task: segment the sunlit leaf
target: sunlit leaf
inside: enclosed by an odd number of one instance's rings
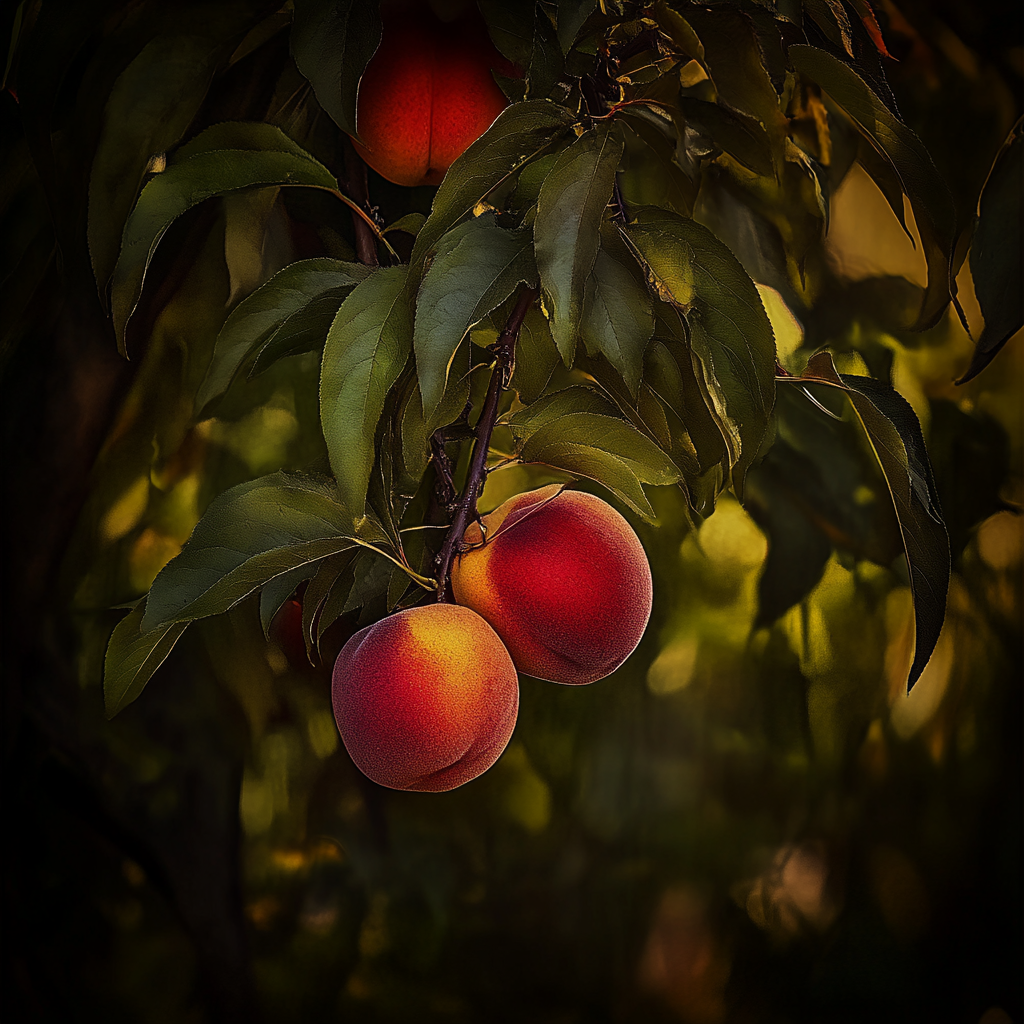
[[[851,68],[823,50],[807,45],[789,46],[788,54],[796,70],[819,85],[841,107],[868,141],[893,169],[910,201],[921,237],[928,268],[928,283],[915,327],[922,329],[932,326],[944,312],[951,299],[950,265],[956,234],[956,216],[951,195],[925,147],[911,129],[894,116],[866,82]]]
[[[202,201],[240,189],[276,185],[306,185],[335,191],[338,185],[331,173],[272,124],[227,123],[213,126],[177,151],[166,170],[152,178],[143,190],[124,228],[120,255],[113,273],[111,307],[115,330],[121,352],[125,347],[125,328],[138,303],[149,264],[164,233],[177,218]]]
[[[452,358],[468,330],[509,297],[519,283],[533,283],[536,278],[530,230],[508,231],[495,225],[493,214],[486,214],[456,227],[440,239],[437,253],[421,283],[417,299],[413,342],[424,411],[428,419],[442,399]]]
[[[332,468],[343,499],[357,520],[363,515],[370,476],[376,452],[375,435],[387,394],[403,369],[412,346],[413,317],[405,290],[407,267],[395,267],[379,270],[355,288],[341,307],[327,337],[323,357],[320,392],[321,420]]]
[[[315,348],[322,344],[344,297],[372,272],[370,267],[328,258],[318,258],[291,263],[239,304],[228,317],[218,336],[213,358],[196,399],[196,410],[202,410],[211,400],[224,392],[239,369],[253,353],[258,353],[260,365],[253,370],[265,368],[273,358]]]
[[[180,554],[167,564],[152,584],[142,625],[143,631],[221,613],[279,575],[354,546],[351,514],[337,499],[333,487],[306,477],[279,473],[231,488],[212,502]]]
[[[617,126],[604,124],[587,132],[560,154],[540,191],[534,233],[537,265],[556,343],[566,365],[570,365],[579,336],[587,283],[597,258],[603,213],[612,195],[615,174],[621,161],[623,141]]]
[[[126,617],[119,622],[111,635],[105,654],[103,686],[106,716],[111,718],[138,697],[153,674],[168,656],[188,625],[187,621],[167,623],[148,630],[142,630],[145,600],[138,603]]]
[[[667,211],[638,210],[635,223],[623,229],[665,298],[685,311],[692,350],[701,363],[719,417],[728,430],[734,484],[741,493],[744,474],[756,456],[765,437],[774,400],[775,345],[772,327],[753,283],[728,248],[703,226]]]
[[[378,0],[295,0],[290,42],[291,51],[299,70],[310,82],[320,105],[343,131],[355,136],[357,94],[360,78],[380,42],[382,31]]]
[[[900,527],[914,601],[916,636],[914,657],[907,682],[908,692],[920,676],[937,643],[944,618],[950,571],[949,542],[920,425],[910,405],[888,384],[871,378],[837,373],[828,352],[812,357],[802,378],[786,378],[787,381],[816,380],[841,389],[846,393],[866,432],[886,479]]]
[[[994,163],[980,198],[979,221],[973,236],[970,258],[970,266],[977,296],[985,322],[969,368],[958,383],[965,383],[983,370],[1005,344],[1024,324],[1024,262],[1021,255],[1024,242],[1024,215],[1022,211],[1022,183],[1024,179],[1024,120],[1018,122]]]

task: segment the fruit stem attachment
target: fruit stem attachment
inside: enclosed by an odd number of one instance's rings
[[[437,602],[450,602],[449,581],[451,567],[469,522],[477,517],[477,504],[486,476],[486,464],[491,437],[497,417],[501,392],[508,386],[514,362],[515,347],[524,319],[539,294],[538,287],[528,287],[523,290],[501,333],[490,349],[494,354],[495,360],[484,404],[475,429],[475,440],[465,486],[456,506],[453,520],[436,560],[437,570]]]

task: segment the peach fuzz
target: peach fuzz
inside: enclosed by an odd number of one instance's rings
[[[510,656],[491,627],[473,611],[451,604],[432,604],[395,613],[358,632],[346,643],[335,663],[332,684],[334,715],[344,744],[356,766],[375,783],[394,789],[437,792],[456,788],[486,771],[502,753],[513,731],[518,711],[518,678]]]
[[[561,490],[555,485],[512,497],[483,519],[485,542],[479,525],[471,524],[463,540],[474,547],[456,557],[452,570],[452,587],[457,602],[476,611],[496,629],[520,672],[542,679],[567,684],[587,684],[609,675],[632,653],[644,633],[652,607],[652,581],[648,560],[639,539],[624,518],[603,500],[585,492]]]
[[[407,186],[440,184],[449,166],[489,127],[508,102],[492,76],[492,67],[511,74],[513,68],[495,49],[474,4],[466,5],[466,14],[443,22],[424,0],[394,0],[382,4],[382,41],[362,76],[358,92],[355,148],[370,167],[394,183]]]

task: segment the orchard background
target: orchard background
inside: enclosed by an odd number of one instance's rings
[[[591,1021],[1021,1021],[1021,441],[1021,11],[1012,3],[834,0],[480,2],[478,13],[504,62],[493,78],[510,104],[435,185],[397,185],[366,168],[352,143],[360,78],[381,37],[377,3],[318,1],[24,0],[5,9],[0,317],[6,483],[3,639],[5,1021]],[[640,534],[654,574],[654,614],[636,653],[608,679],[580,688],[521,678],[519,722],[503,757],[483,776],[444,795],[384,790],[361,775],[340,745],[329,698],[332,660],[353,631],[444,590],[436,556],[461,505],[491,381],[499,398],[480,513],[532,487],[569,482],[613,502]],[[468,4],[433,5],[452,26]]]

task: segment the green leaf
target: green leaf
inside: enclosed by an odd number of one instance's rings
[[[161,238],[176,218],[204,200],[241,189],[274,185],[304,185],[337,191],[337,182],[327,170],[277,128],[268,124],[229,123],[214,126],[178,150],[165,171],[155,176],[145,187],[124,228],[121,250],[113,275],[111,309],[120,352],[125,353],[125,328],[141,296],[146,273]]]
[[[107,286],[116,263],[124,225],[135,200],[151,156],[164,153],[178,143],[200,109],[218,65],[227,57],[235,36],[250,19],[233,8],[210,8],[209,16],[190,24],[186,30],[170,34],[161,34],[150,40],[119,76],[107,100],[103,118],[103,127],[89,177],[88,238],[91,260],[102,302],[107,303]]]
[[[332,590],[351,568],[355,557],[350,552],[339,556],[333,556],[324,560],[320,563],[303,596],[302,607],[302,632],[308,656],[311,662],[318,643],[318,633],[315,629],[324,603],[330,595]]]
[[[563,52],[568,53],[584,23],[597,6],[597,0],[557,0],[557,14],[558,40]]]
[[[441,238],[437,253],[421,283],[417,300],[413,342],[425,417],[430,418],[443,396],[451,362],[460,343],[470,328],[508,298],[519,283],[533,283],[536,278],[530,230],[506,231],[495,224],[493,214],[488,213],[458,226]]]
[[[715,103],[709,102],[690,96],[683,96],[680,101],[680,106],[688,122],[696,126],[714,144],[756,174],[769,178],[775,177],[771,139],[762,124],[754,118]]]
[[[812,357],[802,378],[786,378],[786,382],[798,384],[810,380],[841,389],[846,393],[870,441],[887,483],[900,529],[909,572],[914,604],[916,633],[914,658],[908,677],[908,693],[920,676],[937,643],[944,618],[950,575],[950,553],[948,536],[942,517],[932,472],[919,422],[911,407],[889,384],[869,378],[836,373],[830,353],[824,352]]]
[[[413,316],[405,290],[407,267],[393,267],[379,270],[356,287],[342,305],[330,329],[324,349],[320,388],[321,421],[331,465],[343,499],[358,521],[364,513],[366,497],[375,455],[375,435],[388,392],[402,371],[412,347]]]
[[[522,326],[516,348],[516,355],[510,386],[519,396],[520,401],[526,404],[536,402],[546,387],[559,360],[559,355],[550,330],[550,324],[535,304],[528,312]]]
[[[635,223],[623,229],[664,297],[685,312],[693,354],[698,358],[718,417],[726,428],[734,486],[742,494],[743,478],[765,439],[774,402],[776,356],[773,331],[756,288],[728,247],[700,224],[667,212],[647,209],[637,212]]]
[[[142,629],[146,600],[138,603],[127,616],[118,623],[111,636],[105,653],[103,687],[106,716],[111,718],[140,695],[147,682],[168,656],[187,626],[187,621],[168,623],[146,631]]]
[[[569,134],[576,118],[565,107],[543,100],[530,100],[507,107],[496,119],[489,129],[452,164],[434,198],[431,213],[416,239],[410,262],[416,274],[444,234],[473,210],[475,205],[528,164]]]
[[[851,119],[857,128],[892,169],[910,201],[921,237],[928,270],[928,282],[914,329],[926,329],[938,321],[953,296],[950,268],[956,236],[956,216],[952,198],[929,153],[915,133],[888,110],[884,103],[854,70],[825,51],[806,45],[792,45],[788,49],[789,58],[798,72],[818,84]]]
[[[850,21],[840,0],[803,0],[804,9],[833,45],[845,51],[850,57],[854,57]]]
[[[218,335],[212,361],[196,399],[196,408],[199,412],[211,401],[225,392],[239,369],[254,353],[258,353],[259,365],[253,367],[254,374],[265,368],[274,357],[312,349],[322,343],[344,297],[372,272],[370,267],[328,258],[317,258],[289,264],[239,304],[228,317]]]
[[[151,588],[142,627],[146,631],[175,622],[184,622],[224,612],[275,577],[356,545],[350,512],[338,501],[333,487],[306,477],[279,473],[234,487],[217,498],[206,511],[181,552],[158,574]]]
[[[309,81],[320,105],[343,131],[355,136],[357,127],[356,118],[357,94],[360,78],[379,45],[382,31],[378,0],[295,0],[290,45],[292,55],[299,70]]]
[[[274,618],[302,582],[308,580],[316,571],[318,563],[307,563],[273,578],[263,585],[260,590],[260,616],[264,635],[269,641],[271,626]]]
[[[1024,326],[1024,290],[1021,285],[1024,275],[1022,256],[1024,215],[1022,211],[1022,183],[1024,179],[1024,120],[1020,120],[995,160],[980,198],[979,207],[980,218],[972,240],[970,266],[977,296],[984,318],[984,326],[968,370],[957,383],[964,383],[980,373],[1014,334]]]
[[[554,393],[515,414],[509,424],[518,446],[519,457],[525,462],[541,463],[594,480],[609,489],[641,516],[653,521],[653,510],[643,491],[642,483],[665,486],[682,479],[678,470],[656,444],[619,416],[614,406],[587,387],[575,386]]]
[[[587,283],[597,258],[602,220],[610,198],[623,150],[622,136],[616,125],[606,123],[585,133],[560,154],[540,191],[534,233],[537,265],[555,340],[564,362],[570,367],[578,339]]]
[[[638,277],[638,267],[617,235],[609,231],[604,233],[592,271],[587,281],[580,331],[589,355],[601,353],[622,377],[632,396],[636,398],[642,372],[644,351],[655,329],[651,299],[644,281]]]

